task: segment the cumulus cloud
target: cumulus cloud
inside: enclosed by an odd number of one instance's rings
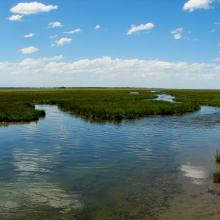
[[[216,63],[199,63],[177,62],[172,62],[157,60],[125,59],[106,57],[102,57],[94,59],[83,59],[72,62],[66,62],[61,59],[26,59],[18,63],[0,62],[0,73],[1,79],[0,86],[54,86],[120,86],[151,87],[194,88],[220,88],[220,64]]]
[[[8,20],[13,21],[22,21],[23,15],[11,15],[8,19]]]
[[[33,46],[29,46],[31,47],[28,47],[20,49],[20,52],[23,54],[31,54],[35,53],[39,51],[39,49]]]
[[[144,31],[153,29],[155,25],[153,23],[149,22],[149,23],[137,25],[131,25],[130,29],[128,30],[127,35],[131,35],[135,33],[140,31]]]
[[[173,34],[173,39],[178,40],[182,39],[183,38],[182,33],[183,35],[183,29],[184,31],[183,27],[178,28],[176,29],[171,31],[172,36]]]
[[[35,33],[27,33],[29,34],[25,34],[24,37],[25,38],[33,38],[35,35]]]
[[[189,0],[184,4],[183,9],[183,10],[187,11],[192,12],[195,10],[200,9],[209,9],[213,6],[214,0]]]
[[[10,12],[16,14],[28,15],[41,13],[42,12],[50,12],[50,11],[58,9],[58,6],[56,5],[46,5],[42,3],[34,1],[35,2],[23,2],[19,3],[10,9]]]
[[[81,32],[81,29],[79,28],[78,28],[71,30],[63,33],[67,34],[75,34]]]
[[[96,30],[97,30],[101,29],[101,25],[99,24],[98,24],[93,28]]]
[[[48,25],[49,27],[54,28],[59,27],[63,27],[64,25],[60,22],[56,21],[54,22],[50,22]]]
[[[63,46],[72,42],[72,38],[70,38],[64,37],[60,39],[56,41],[55,40],[56,46],[61,47],[59,46]]]

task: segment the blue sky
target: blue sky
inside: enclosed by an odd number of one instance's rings
[[[46,86],[58,85],[77,86],[124,86],[173,87],[218,88],[220,76],[218,61],[220,57],[220,13],[220,3],[216,0],[137,0],[108,0],[104,1],[98,0],[59,0],[25,1],[12,0],[1,3],[0,10],[0,26],[2,31],[0,37],[0,72],[3,80],[0,86],[37,86],[41,85]],[[52,64],[63,68],[63,73],[54,73],[54,82],[49,80],[51,72],[55,71],[50,69]],[[119,83],[126,76],[132,75],[130,82],[127,78],[125,83]],[[193,79],[189,82],[187,78],[191,71]],[[108,71],[111,66],[116,64],[118,68]],[[27,69],[36,75],[27,76]],[[5,73],[14,67],[13,74]],[[186,65],[183,69],[179,69],[182,62]],[[103,71],[105,77],[97,75]],[[205,78],[201,82],[195,78]],[[41,74],[48,77],[43,80]],[[131,24],[135,26],[131,32]],[[165,73],[167,79],[162,78]],[[194,82],[201,83],[194,86]],[[207,77],[207,68],[210,72]],[[176,73],[178,68],[180,76]],[[94,27],[99,24],[99,29]],[[64,33],[71,31],[76,33]],[[185,74],[187,68],[189,73]],[[182,79],[184,73],[186,78]],[[158,78],[161,73],[161,80]],[[21,16],[12,18],[11,16]],[[137,71],[135,76],[133,71]],[[32,36],[27,38],[25,35]],[[9,62],[11,66],[6,65]]]

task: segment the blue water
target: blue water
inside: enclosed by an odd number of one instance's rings
[[[208,188],[212,186],[212,174],[215,169],[214,158],[216,149],[220,148],[220,109],[211,107],[202,107],[201,111],[183,116],[148,117],[136,120],[124,121],[120,124],[106,123],[99,124],[89,122],[62,112],[55,106],[42,105],[37,107],[46,111],[46,118],[35,123],[12,125],[5,127],[0,127],[0,219],[94,219],[107,220],[152,219],[159,219],[166,212],[167,219],[176,218],[184,220],[183,216],[179,216],[173,205],[173,201],[182,196],[188,205],[193,204],[198,200],[187,194],[203,195],[204,201],[210,201],[207,206],[213,215],[211,219],[218,219],[214,213],[215,208],[213,201],[220,202],[218,197],[208,194]],[[193,206],[198,209],[203,212],[199,207]]]

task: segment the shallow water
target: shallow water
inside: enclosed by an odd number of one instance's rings
[[[170,103],[174,102],[175,98],[176,97],[166,94],[160,94],[156,96],[158,97],[154,100],[159,101],[172,102]]]
[[[11,125],[7,127],[0,127],[0,219],[90,219],[100,220],[159,219],[220,219],[219,213],[220,197],[209,193],[208,188],[213,187],[211,175],[215,169],[214,158],[216,149],[220,147],[220,108],[202,107],[201,111],[183,116],[149,117],[136,120],[124,121],[120,124],[108,123],[104,124],[90,123],[62,112],[55,106],[45,106],[36,106],[46,111],[46,118],[41,120],[37,123],[33,123],[21,125]]]

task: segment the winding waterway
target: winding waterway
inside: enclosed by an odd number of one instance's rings
[[[37,107],[46,111],[46,118],[35,123],[14,125],[0,128],[0,219],[38,219],[45,220],[67,219],[126,220],[133,219],[138,220],[147,219],[205,219],[220,219],[220,197],[214,194],[209,193],[208,189],[214,187],[212,183],[212,174],[215,170],[214,157],[216,149],[220,148],[220,109],[212,107],[204,107],[198,112],[181,116],[149,117],[136,120],[124,121],[120,124],[108,123],[91,123],[61,111],[55,106],[42,105]]]

